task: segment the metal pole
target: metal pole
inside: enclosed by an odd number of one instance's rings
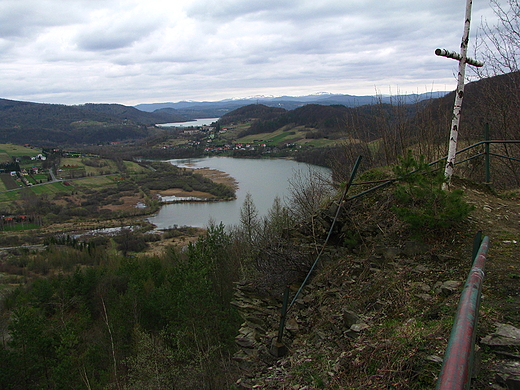
[[[343,201],[345,200],[348,191],[351,186],[356,174],[362,158],[361,154],[357,158],[354,164],[354,166],[351,172],[350,178],[338,203],[338,206],[336,210],[335,216],[333,220],[327,236],[325,241],[322,247],[310,269],[304,280],[292,300],[290,306],[289,304],[289,309],[294,305],[299,295],[305,286],[320,258],[330,238],[341,209]]]
[[[271,353],[276,356],[283,356],[286,352],[286,348],[283,344],[282,339],[288,310],[293,306],[302,290],[306,284],[318,262],[329,240],[340,211],[343,202],[349,189],[350,188],[355,177],[362,158],[362,156],[358,156],[355,162],[348,182],[346,185],[343,193],[337,207],[334,219],[329,230],[327,237],[320,251],[300,287],[296,293],[288,308],[289,287],[287,287],[284,293],[283,303],[280,320],[278,335],[275,343],[271,347]]]
[[[282,343],[283,334],[285,326],[287,310],[288,301],[289,293],[289,287],[286,287],[285,291],[284,292],[283,303],[281,313],[279,328],[278,335],[277,339],[278,343]]]
[[[482,242],[482,231],[478,231],[476,235],[475,236],[473,244],[473,250],[472,254],[471,265],[474,262],[479,252],[480,246]]]
[[[487,183],[491,183],[490,176],[490,144],[491,143],[487,142],[485,144],[485,182]],[[487,122],[485,125],[485,141],[490,141],[490,132],[489,125]]]
[[[459,301],[457,312],[450,336],[441,371],[437,384],[436,390],[461,390],[470,388],[474,351],[477,324],[485,262],[489,244],[489,237],[485,236],[483,240],[468,277]]]
[[[270,352],[273,356],[277,357],[281,357],[287,354],[288,350],[283,341],[283,334],[285,326],[286,319],[287,313],[287,308],[289,293],[289,286],[287,286],[284,293],[283,302],[280,319],[279,329],[277,338],[272,340],[272,343],[270,348]]]

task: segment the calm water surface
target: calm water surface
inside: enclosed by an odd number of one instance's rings
[[[189,203],[181,203],[164,205],[156,216],[149,218],[150,222],[154,224],[160,229],[176,226],[207,227],[210,220],[221,222],[227,226],[238,224],[240,219],[240,209],[248,192],[252,195],[253,201],[261,216],[265,216],[271,207],[276,196],[283,200],[289,196],[289,181],[299,172],[303,175],[308,175],[311,169],[329,176],[330,171],[325,168],[283,159],[242,159],[227,157],[207,157],[205,158],[168,160],[174,165],[181,166],[188,166],[192,168],[211,168],[225,172],[234,178],[238,183],[239,188],[236,193],[237,199],[229,202]]]
[[[218,118],[208,118],[196,119],[191,121],[181,122],[168,123],[162,124],[158,124],[155,126],[162,127],[189,127],[208,126],[215,122],[220,118],[216,117]]]

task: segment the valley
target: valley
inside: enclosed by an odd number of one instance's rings
[[[219,116],[219,121],[202,128],[167,129],[122,117],[120,106],[82,107],[80,111],[54,107],[62,116],[54,123],[37,107],[24,123],[14,119],[14,106],[26,113],[30,106],[0,101],[5,110],[0,130],[5,143],[0,146],[1,179],[0,186],[0,296],[0,333],[2,337],[0,387],[16,389],[39,388],[105,388],[136,389],[152,383],[154,388],[279,389],[330,389],[432,388],[438,375],[461,287],[469,268],[473,237],[479,230],[491,238],[477,342],[481,347],[481,371],[474,383],[474,389],[507,388],[498,368],[518,356],[518,349],[498,351],[481,341],[494,332],[497,324],[519,327],[518,246],[520,231],[518,145],[492,145],[490,183],[484,183],[483,146],[472,151],[468,160],[458,166],[448,192],[440,188],[444,178],[426,164],[444,155],[452,96],[407,104],[379,104],[356,107],[310,104],[289,110],[258,104],[247,105]],[[172,196],[228,201],[238,196],[235,180],[225,169],[196,170],[164,164],[161,160],[188,158],[236,158],[256,184],[267,187],[260,168],[248,168],[243,160],[281,158],[326,166],[332,173],[331,181],[298,180],[285,201],[277,200],[262,215],[249,195],[241,206],[236,227],[210,223],[204,229],[177,225],[158,230],[147,220]],[[493,95],[488,80],[468,85],[460,144],[466,146],[481,140],[484,121],[491,124],[492,139],[518,140],[517,111],[510,109],[514,96]],[[277,332],[283,290],[288,287],[292,298],[323,244],[330,237],[322,259],[290,313],[283,338],[286,356],[274,356],[270,349]],[[362,166],[348,195],[356,195],[389,179],[389,185],[362,197],[339,201],[357,156],[363,156]],[[494,79],[492,85],[504,85],[504,79]]]
[[[1,218],[0,225],[3,232],[0,241],[6,246],[13,242],[17,247],[24,244],[42,244],[48,236],[56,235],[78,234],[85,231],[118,226],[138,226],[146,231],[153,228],[145,219],[156,211],[161,207],[159,195],[187,196],[218,200],[234,197],[233,180],[223,173],[210,170],[198,171],[195,176],[187,169],[176,169],[168,164],[153,162],[141,163],[101,157],[93,154],[64,151],[60,149],[46,150],[8,144],[0,145],[0,152],[3,156],[4,173],[0,174],[0,202]]]

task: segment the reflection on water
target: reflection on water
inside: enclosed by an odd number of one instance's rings
[[[208,126],[215,122],[219,120],[220,118],[216,117],[218,118],[205,118],[192,120],[184,122],[165,123],[163,124],[156,124],[156,126],[161,127],[193,127]]]
[[[192,197],[188,197],[168,196],[164,196],[158,195],[160,201],[163,202],[187,202],[185,201],[201,202],[206,201],[206,198]]]
[[[218,223],[222,222],[227,226],[238,224],[240,219],[240,209],[247,194],[250,193],[260,216],[265,216],[272,205],[275,197],[279,197],[282,201],[289,196],[290,179],[299,172],[304,175],[308,175],[311,169],[330,176],[330,171],[326,168],[320,167],[285,159],[240,159],[228,157],[207,157],[207,158],[172,160],[168,161],[177,166],[188,166],[192,168],[211,168],[225,172],[234,178],[238,184],[238,188],[236,192],[237,200],[225,202],[212,202],[180,203],[164,205],[156,216],[150,217],[149,221],[161,229],[177,226],[207,227],[210,220]]]

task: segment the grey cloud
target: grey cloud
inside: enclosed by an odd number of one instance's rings
[[[460,44],[463,24],[464,4],[447,0],[420,2],[412,0],[298,0],[183,0],[185,5],[162,3],[158,0],[117,0],[0,0],[0,85],[13,97],[17,90],[28,96],[55,96],[56,101],[118,101],[123,103],[146,96],[152,100],[212,99],[263,93],[309,93],[323,91],[359,94],[373,93],[375,86],[385,91],[388,85],[404,83],[408,89],[414,82],[444,86],[452,81],[452,64],[446,60],[437,60],[433,52],[438,45],[455,50]],[[474,6],[474,19],[478,23],[477,9],[487,10],[480,2]],[[77,74],[82,74],[82,81],[77,80]]]
[[[207,0],[197,0],[192,2],[186,8],[187,16],[194,18],[213,19],[223,21],[230,21],[240,17],[246,17],[252,20],[271,22],[286,20],[301,26],[326,18],[335,18],[345,16],[350,16],[354,18],[365,18],[369,15],[371,19],[382,20],[389,18],[399,18],[405,23],[412,18],[416,13],[427,12],[432,15],[443,15],[444,19],[451,11],[458,9],[452,0],[441,0],[425,2],[398,1],[362,0],[270,0],[255,2],[248,0],[223,0],[219,1]],[[451,12],[456,17],[456,12]]]
[[[136,18],[122,21],[118,20],[109,20],[106,24],[84,29],[78,34],[75,41],[81,50],[94,51],[106,51],[124,48],[130,46],[136,42],[145,38],[158,28],[158,23],[154,20],[139,20]]]
[[[87,34],[85,33],[80,35],[77,40],[78,47],[83,50],[92,51],[102,51],[113,50],[123,48],[131,45],[131,44],[142,37],[138,34],[136,34],[132,31],[126,31],[108,32],[101,30],[92,31]]]
[[[51,1],[44,2],[36,0],[2,0],[0,3],[0,37],[9,38],[15,37],[19,38],[30,37],[37,35],[44,29],[50,27],[68,25],[83,20],[84,11],[84,5],[92,8],[101,1],[93,0],[90,2],[83,0]]]
[[[233,0],[222,0],[218,1],[210,0],[198,0],[192,2],[185,8],[188,16],[194,18],[226,20],[232,20],[238,17],[242,16],[267,12],[272,15],[282,9],[286,9],[292,6],[297,6],[298,0],[271,0],[255,1]]]

